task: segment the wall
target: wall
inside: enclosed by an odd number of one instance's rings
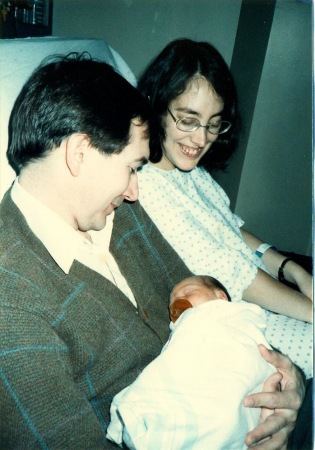
[[[277,0],[272,27],[259,89],[235,210],[246,222],[246,227],[264,239],[280,248],[308,254],[312,254],[312,219],[311,215],[312,207],[312,23],[311,4],[285,0]]]
[[[53,25],[53,35],[57,36],[78,37],[93,37],[107,40],[112,47],[119,52],[137,76],[145,67],[151,58],[156,54],[170,41],[179,37],[187,37],[198,40],[206,40],[218,47],[229,64],[231,59],[237,26],[241,0],[98,0],[54,0]]]
[[[311,136],[311,5],[293,0],[277,0],[273,23],[260,85],[240,183],[238,189],[232,184],[236,174],[232,162],[227,174],[220,174],[218,178],[230,196],[235,196],[235,211],[243,217],[246,223],[246,228],[279,248],[311,255],[311,151],[312,147]],[[122,55],[137,77],[152,57],[174,38],[183,37],[209,41],[221,51],[227,62],[231,63],[242,0],[88,0],[54,0],[53,35],[69,37],[92,37],[104,39]]]

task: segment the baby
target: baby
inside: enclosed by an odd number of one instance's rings
[[[196,276],[185,279],[176,285],[173,289],[170,296],[170,316],[173,323],[177,320],[180,315],[188,308],[195,307],[207,301],[219,299],[231,301],[230,296],[225,287],[216,279],[210,276],[198,277]]]
[[[107,431],[107,438],[122,446],[138,450],[192,450],[217,449],[239,450],[248,448],[244,443],[246,434],[259,423],[260,408],[245,408],[242,403],[243,398],[250,393],[261,391],[263,382],[276,370],[261,357],[258,348],[258,343],[270,348],[264,336],[265,322],[264,313],[259,306],[242,302],[230,302],[230,296],[224,287],[215,279],[208,276],[187,278],[174,287],[170,295],[171,334],[160,355],[148,365],[134,382],[114,397],[111,408],[111,422]]]

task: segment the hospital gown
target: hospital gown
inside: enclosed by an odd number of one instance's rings
[[[189,172],[183,172],[176,169],[168,171],[161,170],[149,163],[139,171],[140,202],[165,237],[181,257],[192,272],[196,274],[210,275],[218,279],[227,289],[234,301],[241,300],[243,291],[251,284],[257,274],[257,266],[267,271],[262,261],[243,240],[240,229],[244,222],[230,210],[230,204],[229,199],[224,191],[205,169],[198,167]],[[266,311],[267,328],[266,336],[271,345],[290,357],[293,361],[303,369],[308,379],[312,374],[312,361],[313,329],[311,324]]]

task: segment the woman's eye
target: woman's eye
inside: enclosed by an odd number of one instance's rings
[[[182,118],[181,121],[182,124],[185,125],[189,126],[190,125],[195,125],[198,120],[194,118],[190,118],[186,117],[184,118]]]
[[[209,124],[209,127],[216,128],[220,128],[221,124],[221,120],[220,120],[213,122]]]

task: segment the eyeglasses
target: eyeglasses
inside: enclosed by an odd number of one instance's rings
[[[222,134],[226,132],[231,128],[232,124],[231,122],[222,120],[219,118],[215,120],[216,121],[207,125],[201,125],[200,121],[196,118],[190,117],[185,117],[180,119],[176,119],[168,107],[167,109],[175,123],[176,123],[176,127],[180,130],[185,132],[194,131],[201,127],[206,128],[211,134],[216,135]]]

